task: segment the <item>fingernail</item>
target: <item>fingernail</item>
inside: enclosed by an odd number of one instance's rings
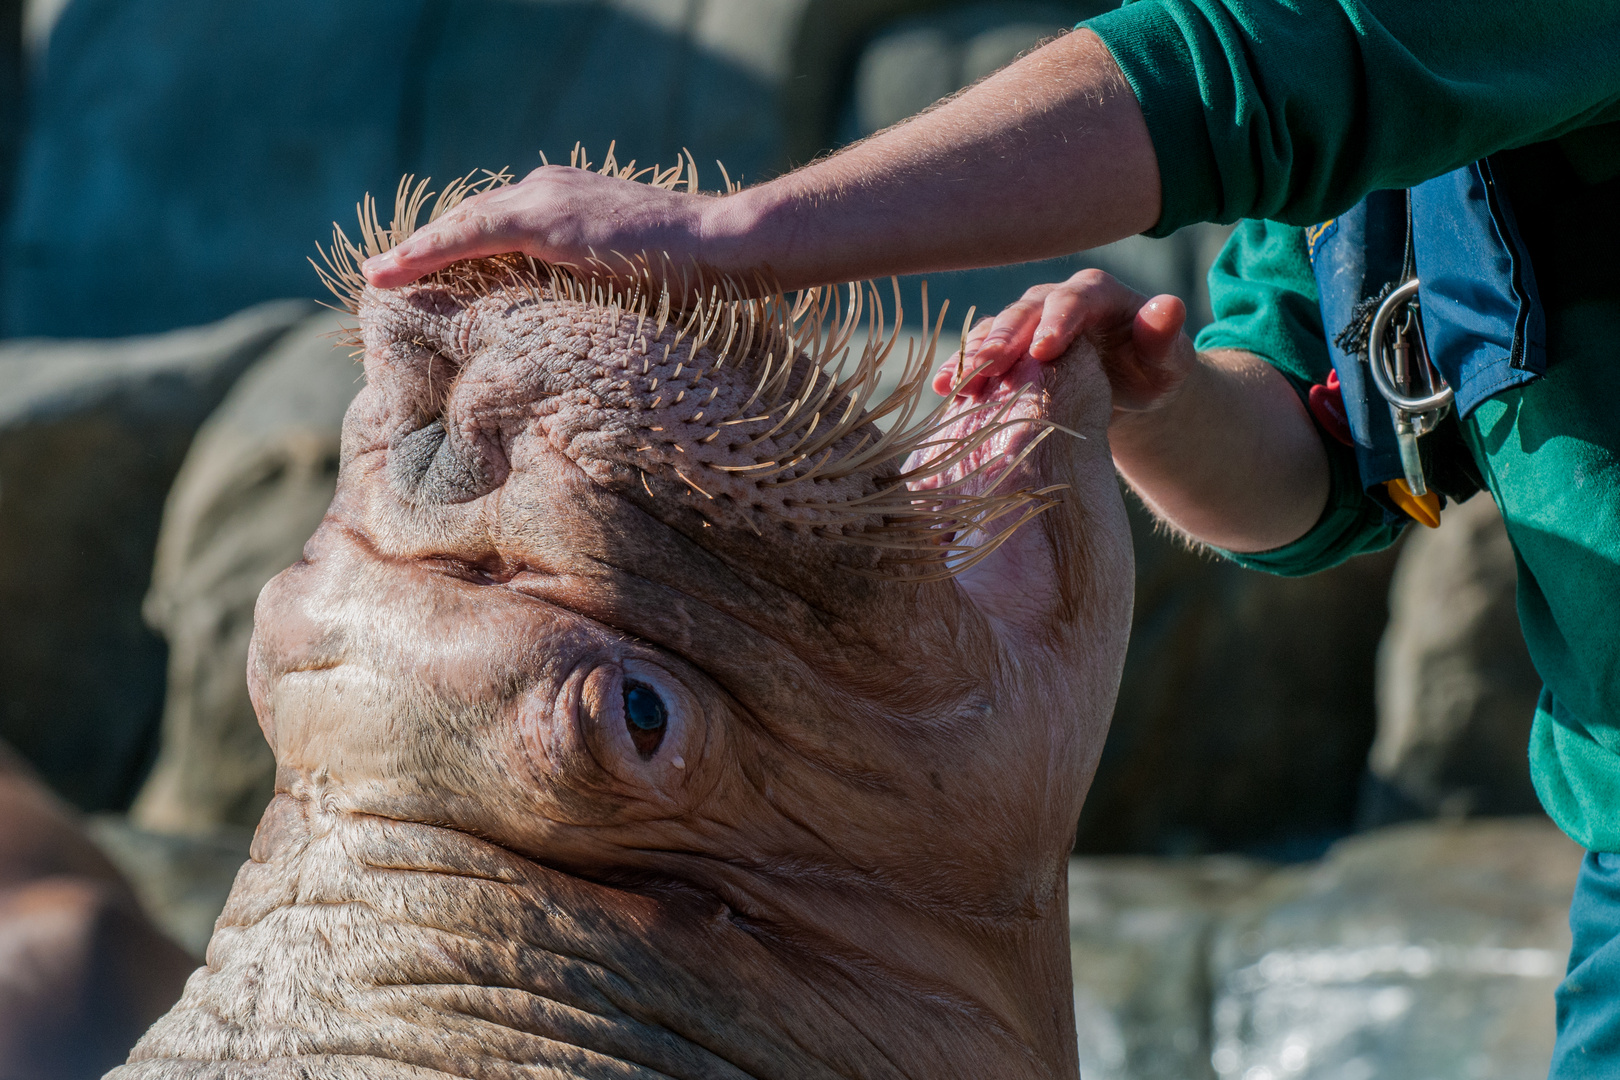
[[[389,251],[370,258],[362,264],[362,271],[368,275],[392,268],[397,260],[394,251]]]

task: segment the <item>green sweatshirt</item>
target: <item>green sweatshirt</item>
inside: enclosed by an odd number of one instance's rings
[[[1464,8],[1431,3],[1300,4],[1308,13],[1254,0],[1141,0],[1085,24],[1105,41],[1141,100],[1164,176],[1163,234],[1196,220],[1244,220],[1209,275],[1215,321],[1198,337],[1199,348],[1243,348],[1267,358],[1302,390],[1330,370],[1316,288],[1301,226],[1328,219],[1376,189],[1409,186],[1488,154],[1519,220],[1546,310],[1549,369],[1545,377],[1482,403],[1463,423],[1464,435],[1504,516],[1519,562],[1519,613],[1526,641],[1545,683],[1529,747],[1533,780],[1551,817],[1590,850],[1620,851],[1620,260],[1620,2],[1568,0],[1556,5],[1481,0]],[[1231,558],[1280,574],[1307,574],[1392,543],[1398,532],[1363,492],[1350,450],[1327,439],[1333,479],[1328,507],[1308,535],[1278,551]]]

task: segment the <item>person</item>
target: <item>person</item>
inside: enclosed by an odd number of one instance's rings
[[[1457,495],[1483,485],[1499,503],[1519,562],[1519,605],[1525,637],[1545,683],[1529,748],[1536,789],[1553,820],[1587,850],[1570,915],[1575,944],[1559,993],[1555,1078],[1620,1075],[1620,557],[1620,275],[1612,254],[1620,238],[1620,5],[1601,0],[1545,5],[1483,0],[1462,11],[1398,0],[1242,4],[1232,0],[1139,0],[1089,21],[915,118],[778,179],[722,198],[678,194],[553,167],[472,201],[364,266],[374,286],[400,285],[457,259],[514,250],[556,261],[583,262],[593,251],[659,252],[746,280],[766,275],[784,287],[1015,262],[1080,251],[1144,231],[1161,236],[1196,221],[1240,222],[1210,276],[1215,321],[1193,343],[1182,330],[1186,308],[1174,296],[1143,297],[1096,270],[1036,289],[967,336],[962,362],[979,373],[960,393],[980,394],[1024,354],[1049,362],[1085,333],[1099,345],[1114,393],[1111,445],[1120,473],[1165,523],[1243,564],[1284,574],[1308,573],[1387,544],[1426,506],[1389,466],[1393,436],[1364,396],[1353,400],[1327,378],[1361,371],[1346,312],[1375,306],[1403,278],[1387,274],[1382,292],[1344,290],[1325,272],[1326,244],[1364,270],[1402,245],[1372,240],[1378,220],[1405,221],[1406,270],[1451,262],[1419,295],[1439,366],[1457,391],[1446,445],[1431,441],[1426,463],[1447,454],[1461,480],[1437,487]],[[1466,211],[1488,251],[1443,235],[1444,214]],[[1506,296],[1506,320],[1474,319]],[[1406,192],[1392,218],[1385,195]]]

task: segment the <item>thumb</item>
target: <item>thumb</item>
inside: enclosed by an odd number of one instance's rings
[[[1184,327],[1186,319],[1186,306],[1179,298],[1168,294],[1161,294],[1150,299],[1135,315],[1132,326],[1132,343],[1140,356],[1145,360],[1156,363],[1164,359],[1175,344]]]

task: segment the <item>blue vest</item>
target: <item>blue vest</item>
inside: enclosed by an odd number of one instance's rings
[[[1393,512],[1382,492],[1384,483],[1403,475],[1389,409],[1369,378],[1365,354],[1349,354],[1332,340],[1353,320],[1356,306],[1402,278],[1409,222],[1423,328],[1433,363],[1455,392],[1454,410],[1461,419],[1494,394],[1539,377],[1546,370],[1545,321],[1530,261],[1504,194],[1493,179],[1488,158],[1403,191],[1376,191],[1341,216],[1305,230],[1333,366],[1337,373],[1363,485]],[[1465,454],[1459,439],[1450,443]]]

